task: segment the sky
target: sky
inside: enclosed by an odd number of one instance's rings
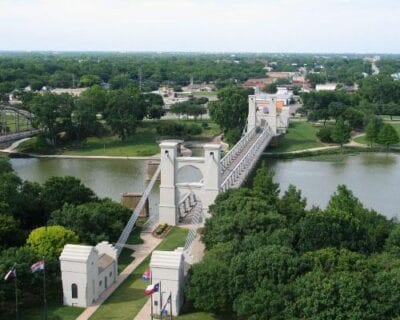
[[[290,52],[357,53],[400,53],[400,40],[398,35],[400,24],[400,0],[217,0],[39,0],[0,0],[0,50],[79,51],[131,51],[236,52]]]

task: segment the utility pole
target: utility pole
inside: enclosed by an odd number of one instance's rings
[[[142,90],[142,69],[143,68],[139,67],[138,75],[139,81],[139,88],[141,92]]]

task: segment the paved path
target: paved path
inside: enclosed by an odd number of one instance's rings
[[[8,147],[2,150],[0,150],[2,152],[6,153],[10,153],[14,152],[17,147],[23,142],[31,139],[31,137],[27,137],[29,138],[24,138],[20,140],[18,140],[14,142]]]
[[[201,237],[198,233],[195,239],[192,244],[191,252],[192,260],[193,258],[193,263],[197,263],[200,262],[204,255],[205,247],[203,243],[200,241]],[[148,300],[141,310],[139,312],[133,319],[134,320],[148,320],[150,319],[151,309],[151,299],[148,299]],[[180,227],[182,227],[181,224]]]
[[[90,318],[93,314],[100,306],[115,290],[137,267],[141,263],[160,243],[163,240],[153,237],[150,233],[141,235],[141,236],[145,243],[138,245],[128,245],[126,246],[136,251],[132,254],[135,258],[118,276],[116,282],[105,291],[96,302],[96,304],[88,307],[85,310],[76,320],[86,320]]]
[[[325,150],[331,149],[335,149],[341,147],[336,145],[335,145],[332,145],[328,146],[314,148],[311,148],[298,150],[285,152],[278,152],[280,153],[274,152],[265,152],[262,154],[267,155],[277,155],[294,154],[301,153],[305,152]]]

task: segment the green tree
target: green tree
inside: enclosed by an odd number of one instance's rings
[[[221,128],[225,132],[231,129],[237,128],[241,131],[244,127],[247,120],[248,106],[248,91],[238,86],[229,86],[218,91],[218,97],[219,101],[210,103],[209,108],[210,115],[213,121],[215,121]]]
[[[378,141],[379,143],[385,145],[388,149],[391,145],[399,143],[399,135],[395,129],[389,124],[384,124],[380,130],[378,136]]]
[[[343,115],[344,120],[347,120],[349,124],[350,128],[357,129],[362,129],[365,115],[364,112],[353,107],[348,107],[345,111]]]
[[[232,256],[232,246],[228,243],[224,243],[216,246],[204,257],[200,263],[193,265],[191,272],[190,284],[187,295],[189,299],[195,307],[206,311],[223,312],[229,314],[232,309],[231,286],[232,278],[229,274],[230,267],[229,267]]]
[[[161,106],[153,105],[155,106],[150,106],[148,110],[148,117],[151,119],[159,119],[163,116],[165,115],[165,111],[163,107]]]
[[[131,215],[131,211],[119,204],[110,200],[105,200],[105,201],[93,203],[86,203],[81,205],[75,206],[71,204],[66,204],[59,210],[53,212],[49,224],[62,225],[76,232],[81,240],[87,243],[94,244],[104,240],[115,242],[118,238],[128,220]]]
[[[306,212],[306,206],[307,202],[305,198],[302,198],[301,191],[294,186],[290,184],[288,188],[278,203],[278,209],[279,213],[287,217],[288,220],[292,222],[297,223],[301,218],[305,216]]]
[[[350,138],[350,130],[349,126],[345,124],[344,120],[341,118],[339,118],[332,131],[331,136],[333,141],[340,144],[341,147],[343,147],[343,144],[348,142]]]
[[[48,215],[53,211],[62,208],[65,203],[77,205],[89,202],[97,201],[97,198],[92,190],[83,185],[79,179],[69,176],[64,177],[51,177],[44,183],[42,195],[46,211]]]
[[[368,123],[365,130],[366,134],[366,139],[369,143],[372,148],[373,144],[378,142],[378,137],[380,130],[382,126],[382,121],[381,119],[377,117],[373,117]]]
[[[123,139],[124,139],[134,134],[139,122],[145,117],[147,109],[147,104],[143,96],[138,89],[131,87],[121,90],[115,90],[111,92],[104,115],[107,123],[111,128],[113,132]]]
[[[112,77],[110,81],[111,87],[111,89],[116,90],[120,89],[124,89],[134,84],[132,80],[128,74],[124,73],[120,74],[118,74]]]
[[[0,249],[4,249],[9,247],[18,245],[23,238],[23,234],[20,229],[19,223],[10,215],[0,214]]]
[[[101,82],[101,80],[99,76],[97,75],[83,75],[80,77],[79,86],[82,87],[90,87],[94,85],[99,85]]]
[[[27,240],[27,245],[31,248],[33,252],[39,256],[44,256],[50,258],[54,258],[59,256],[63,248],[66,244],[73,244],[78,243],[79,239],[76,233],[62,226],[50,226],[46,227],[40,227],[31,231]]]

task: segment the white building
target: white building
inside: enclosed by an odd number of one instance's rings
[[[160,306],[165,308],[170,315],[170,307],[167,301],[171,293],[172,315],[176,317],[179,313],[184,301],[184,258],[182,249],[178,249],[174,251],[153,251],[150,263],[150,269],[152,277],[152,284],[160,283],[160,292],[154,293],[152,298],[153,306],[153,312],[156,316],[160,314]]]
[[[59,259],[60,263],[62,280],[64,305],[73,306],[86,307],[92,305],[107,288],[116,281],[117,273],[117,261],[118,257],[116,248],[112,245],[104,241],[94,246],[67,244],[64,248]]]
[[[335,91],[337,87],[337,83],[327,83],[323,84],[317,84],[315,89],[317,90],[315,91]]]

